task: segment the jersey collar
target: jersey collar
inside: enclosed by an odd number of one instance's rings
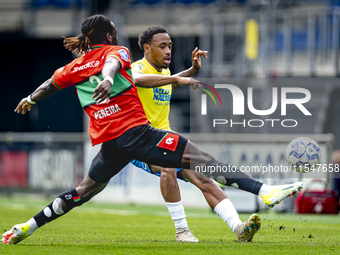
[[[154,68],[148,60],[144,57],[143,60],[143,62],[147,64],[147,65],[158,73],[161,74],[163,74],[164,71],[168,69],[162,69],[162,71],[160,72],[156,71],[158,70]]]
[[[91,49],[96,49],[100,48],[104,46],[106,46],[106,44],[94,44],[96,45],[92,45]]]

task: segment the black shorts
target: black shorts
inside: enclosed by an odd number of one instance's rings
[[[133,159],[139,160],[146,163],[158,166],[176,168],[181,167],[181,163],[184,150],[187,143],[187,139],[177,134],[170,131],[161,130],[154,128],[149,125],[142,125],[129,130],[119,137],[103,143],[100,151],[93,160],[89,172],[89,176],[95,181],[101,183],[106,183]]]

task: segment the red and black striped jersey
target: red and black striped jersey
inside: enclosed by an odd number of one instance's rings
[[[120,46],[106,45],[94,45],[91,51],[74,60],[70,63],[56,70],[52,78],[52,84],[60,90],[71,86],[76,86],[78,97],[83,108],[90,118],[89,131],[93,146],[118,137],[126,131],[134,127],[147,124],[148,122],[144,112],[143,107],[137,93],[136,87],[134,84],[131,71],[131,62],[128,49]],[[109,104],[104,103],[97,105],[92,96],[94,90],[103,78],[101,72],[105,63],[105,60],[109,57],[113,57],[120,61],[121,68],[114,78],[114,82],[111,91],[110,100]]]

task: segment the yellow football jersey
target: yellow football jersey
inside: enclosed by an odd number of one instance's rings
[[[153,127],[160,129],[166,129],[170,130],[169,122],[170,102],[171,97],[172,93],[172,88],[171,84],[155,88],[151,88],[137,87],[139,96],[143,105],[146,116],[150,122]],[[132,63],[132,73],[137,72],[141,72],[145,74],[152,74],[165,75],[170,76],[170,69],[162,69],[162,72],[158,72],[145,58]]]

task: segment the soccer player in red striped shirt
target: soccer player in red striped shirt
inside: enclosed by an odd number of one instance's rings
[[[42,84],[30,95],[19,102],[15,112],[24,114],[34,107],[35,103],[52,95],[58,91],[70,86],[76,86],[80,103],[90,118],[89,132],[93,145],[102,143],[100,151],[93,160],[88,174],[79,186],[61,194],[35,216],[25,223],[16,225],[10,230],[3,234],[2,242],[6,244],[14,244],[23,240],[33,233],[37,228],[67,213],[75,207],[83,204],[104,189],[110,179],[115,175],[127,164],[134,159],[154,165],[165,167],[190,169],[215,167],[228,168],[229,165],[221,163],[208,154],[201,151],[192,143],[178,134],[156,129],[149,125],[132,79],[129,52],[126,48],[117,46],[117,31],[113,22],[103,15],[94,15],[84,21],[81,28],[82,35],[78,37],[65,38],[64,43],[66,48],[77,53],[81,56],[63,67],[56,70],[52,77]],[[229,186],[236,186],[240,189],[256,194],[268,196],[268,205],[272,206],[302,188],[302,183],[275,189],[268,189],[267,185],[250,178],[245,174],[238,170],[231,172],[215,172],[210,175]],[[257,232],[260,223],[256,217],[244,224],[241,235],[248,240]],[[190,78],[170,76],[167,83],[177,83],[183,86],[190,86]]]

